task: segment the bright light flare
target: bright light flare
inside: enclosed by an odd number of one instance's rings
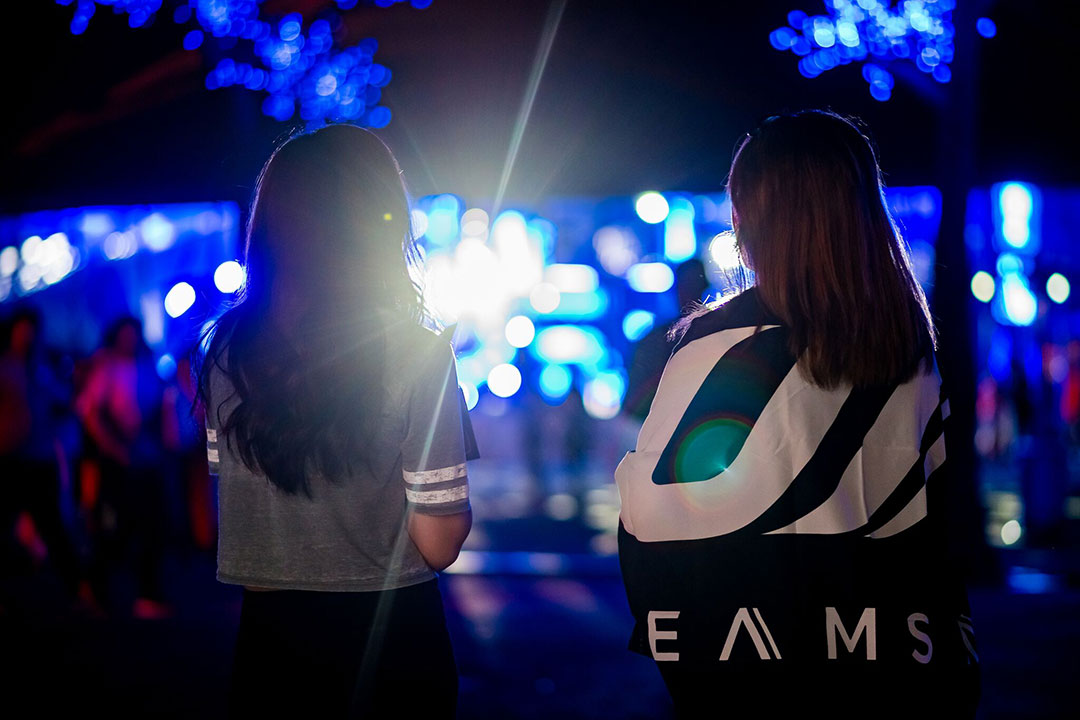
[[[517,315],[509,319],[505,328],[505,336],[510,345],[517,348],[523,348],[528,346],[533,340],[535,336],[535,327],[532,321],[527,317],[521,315]]]
[[[1031,189],[1022,183],[1011,182],[1003,185],[999,192],[999,204],[1002,222],[1001,233],[1007,244],[1014,248],[1022,249],[1027,246],[1031,238],[1031,229],[1030,224],[1034,209],[1034,198]]]
[[[695,213],[692,203],[688,199],[681,197],[672,198],[669,211],[664,222],[664,256],[670,263],[681,263],[697,255],[697,243],[694,222]]]
[[[1071,286],[1067,278],[1063,275],[1059,273],[1054,273],[1048,277],[1046,285],[1046,290],[1049,297],[1055,303],[1061,304],[1067,301],[1071,292]]]
[[[559,305],[561,298],[561,294],[558,288],[550,283],[538,283],[531,291],[529,295],[530,303],[536,312],[543,314],[548,314],[554,312]]]
[[[629,312],[624,318],[622,324],[623,333],[629,341],[634,342],[639,340],[653,328],[655,321],[655,315],[648,311],[637,309]]]
[[[196,295],[193,287],[188,282],[179,282],[172,287],[167,294],[164,300],[164,305],[166,313],[173,318],[177,318],[184,314],[196,302]]]
[[[553,400],[560,400],[565,397],[571,388],[572,380],[572,375],[563,365],[549,364],[544,367],[539,376],[539,384],[542,394],[546,397]]]
[[[996,284],[994,278],[988,273],[984,271],[978,271],[973,276],[971,282],[971,291],[974,297],[981,302],[986,303],[990,302],[996,291]]]
[[[1000,533],[1002,542],[1006,545],[1013,545],[1019,541],[1023,532],[1022,527],[1018,520],[1013,519],[1006,522],[1002,525]]]
[[[595,291],[598,286],[598,274],[593,267],[581,264],[564,264],[552,264],[544,271],[544,280],[553,285],[562,293],[585,293]]]
[[[239,290],[244,284],[246,277],[246,272],[239,262],[233,260],[224,262],[217,267],[213,277],[215,285],[219,291],[226,294],[230,294]]]
[[[657,224],[663,222],[667,217],[670,209],[668,201],[659,192],[649,191],[639,194],[635,200],[635,210],[641,220],[650,224]]]
[[[637,292],[650,293],[662,293],[670,289],[674,284],[674,274],[670,266],[664,263],[639,263],[630,267],[627,273],[627,280],[631,288]]]
[[[593,237],[592,243],[598,259],[605,271],[612,275],[623,276],[631,265],[639,260],[641,250],[639,241],[630,230],[621,227],[611,226],[606,226],[597,230]]]
[[[495,366],[488,374],[487,384],[492,393],[500,397],[508,398],[517,393],[521,386],[522,380],[520,372],[513,364],[504,363]]]

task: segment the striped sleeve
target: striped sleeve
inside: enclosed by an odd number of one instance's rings
[[[411,393],[408,415],[408,427],[403,448],[403,477],[407,502],[415,512],[432,515],[447,515],[463,512],[470,509],[462,410],[453,353],[448,343],[439,343],[424,363]]]
[[[207,459],[208,460],[209,472],[212,475],[217,475],[219,471],[220,459],[218,445],[218,431],[212,428],[206,428],[206,435]]]

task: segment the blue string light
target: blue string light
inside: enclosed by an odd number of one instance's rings
[[[996,23],[991,19],[987,17],[982,17],[977,20],[976,25],[977,32],[984,38],[992,38],[996,36],[997,32]]]
[[[905,0],[893,6],[882,0],[823,0],[828,15],[810,15],[800,10],[791,11],[787,17],[788,24],[769,33],[770,44],[779,51],[790,51],[799,57],[798,70],[805,77],[812,78],[841,65],[860,63],[872,97],[883,102],[890,98],[894,84],[892,73],[882,65],[906,60],[942,84],[951,80],[950,64],[953,60],[955,30],[951,18],[956,0]]]
[[[305,30],[303,17],[297,12],[278,18],[266,18],[261,11],[262,0],[183,0],[173,3],[172,18],[176,24],[197,23],[198,27],[185,34],[182,44],[185,50],[194,51],[210,40],[250,42],[255,60],[248,62],[225,56],[206,76],[205,85],[210,90],[236,86],[268,94],[261,105],[264,114],[284,122],[299,115],[310,129],[331,122],[345,121],[374,128],[383,128],[391,122],[391,110],[380,104],[382,89],[391,81],[391,70],[373,60],[378,43],[369,37],[350,47],[340,47],[333,36],[340,17],[332,13],[311,21]],[[76,6],[70,28],[75,35],[85,32],[99,5],[128,16],[128,23],[133,29],[150,23],[162,8],[163,0],[55,0],[59,5]],[[357,6],[357,0],[334,0],[338,10],[345,11]],[[412,7],[423,10],[432,0],[411,0]],[[386,8],[402,0],[375,3]]]

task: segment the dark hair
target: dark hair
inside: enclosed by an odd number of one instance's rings
[[[419,324],[423,319],[422,298],[408,268],[417,257],[406,194],[399,167],[387,146],[371,132],[350,125],[334,125],[289,140],[272,154],[259,175],[247,227],[245,253],[246,280],[239,301],[223,314],[203,339],[209,346],[198,371],[198,397],[216,420],[230,447],[234,441],[243,464],[289,494],[310,493],[309,477],[313,471],[334,482],[352,471],[354,461],[364,461],[383,404],[386,339],[399,323]],[[286,337],[270,316],[271,297],[287,286],[303,297],[305,312],[298,334]],[[220,416],[223,398],[211,398],[211,370],[218,367],[231,382],[238,402],[226,419]]]
[[[845,381],[859,387],[908,381],[935,347],[935,333],[925,296],[913,273],[907,248],[884,202],[882,177],[871,142],[852,121],[830,112],[813,110],[770,118],[742,141],[734,156],[729,178],[733,222],[739,251],[754,273],[760,301],[790,330],[790,350],[799,357],[799,369],[812,382],[827,389]]]

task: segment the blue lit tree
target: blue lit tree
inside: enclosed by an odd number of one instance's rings
[[[297,12],[280,17],[265,17],[261,9],[262,0],[174,0],[168,3],[174,23],[195,26],[183,37],[183,49],[193,52],[209,42],[235,47],[241,42],[251,49],[244,60],[227,55],[208,72],[205,84],[208,90],[236,86],[267,94],[261,106],[266,115],[285,122],[299,114],[309,127],[343,120],[375,128],[385,127],[392,117],[389,109],[379,104],[383,88],[391,81],[391,70],[373,61],[378,42],[368,37],[349,47],[340,47],[334,37],[341,26],[340,16],[331,11],[310,22],[305,29],[303,17]],[[163,10],[164,0],[56,0],[57,4],[75,7],[70,27],[72,34],[84,34],[99,6],[127,16],[129,26],[136,29],[152,22]],[[335,0],[336,10],[345,11],[356,7],[358,0]],[[427,8],[433,0],[409,0],[416,9]],[[386,7],[405,0],[376,0],[376,6]]]
[[[863,77],[868,82],[871,95],[879,101],[889,100],[894,84],[893,74],[886,66],[901,62],[912,65],[941,84],[951,81],[955,30],[952,20],[956,0],[905,0],[892,7],[882,0],[824,0],[827,14],[811,16],[798,9],[787,15],[788,25],[775,30],[768,36],[775,49],[791,52],[800,57],[798,68],[802,75],[811,78],[838,66],[853,63],[861,64]]]

